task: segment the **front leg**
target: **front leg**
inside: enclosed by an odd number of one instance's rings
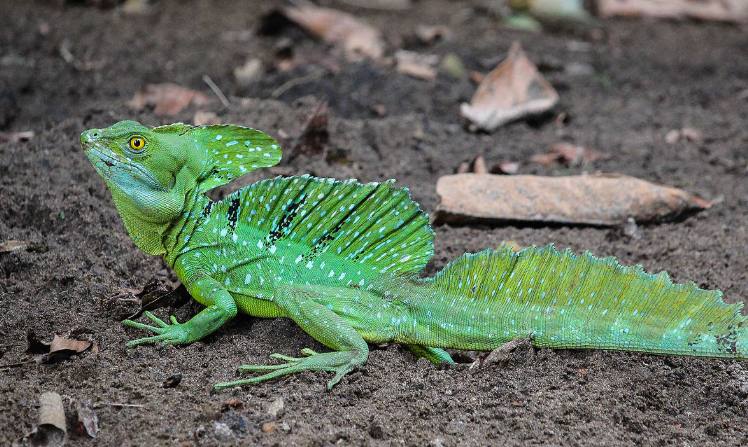
[[[127,326],[150,331],[158,335],[133,340],[127,343],[128,347],[151,343],[175,344],[188,344],[201,339],[215,331],[237,314],[237,307],[233,297],[219,282],[204,273],[200,272],[191,276],[185,284],[191,296],[201,303],[205,303],[208,306],[188,321],[180,324],[173,315],[169,318],[172,324],[166,323],[149,312],[145,311],[145,316],[151,320],[156,326],[144,324],[130,320],[124,320],[123,324]]]
[[[362,337],[351,325],[325,305],[324,298],[317,292],[307,289],[285,287],[279,289],[272,300],[284,310],[288,317],[292,319],[307,333],[334,352],[318,353],[309,349],[301,350],[305,357],[298,358],[272,353],[271,358],[285,361],[285,363],[270,365],[241,365],[239,371],[266,372],[265,374],[251,378],[215,384],[214,389],[219,390],[247,384],[254,384],[290,374],[310,370],[330,371],[336,374],[327,384],[328,390],[341,380],[344,375],[366,362],[368,355],[368,345]]]

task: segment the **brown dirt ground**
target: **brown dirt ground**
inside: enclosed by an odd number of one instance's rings
[[[642,264],[650,271],[668,270],[677,281],[693,280],[704,287],[722,289],[731,303],[748,298],[748,126],[748,34],[744,28],[714,24],[637,21],[605,21],[603,33],[567,30],[532,35],[501,29],[479,2],[418,1],[409,13],[351,10],[384,28],[390,44],[441,55],[454,51],[471,70],[488,71],[518,38],[562,96],[558,110],[568,114],[568,123],[560,127],[549,120],[513,124],[489,135],[465,132],[457,108],[475,89],[470,83],[441,76],[434,82],[415,80],[370,63],[340,64],[340,70],[292,87],[275,100],[268,99],[275,87],[308,74],[317,60],[331,57],[328,47],[291,28],[272,36],[236,33],[256,28],[260,17],[273,6],[267,2],[159,2],[150,16],[123,16],[115,11],[53,2],[0,1],[0,130],[35,130],[33,141],[0,145],[0,238],[34,242],[33,250],[0,255],[0,365],[25,361],[27,330],[45,338],[72,333],[95,340],[100,350],[51,365],[26,364],[0,370],[0,445],[7,445],[31,430],[37,418],[39,393],[49,389],[61,393],[71,414],[74,400],[139,404],[144,407],[97,406],[101,429],[97,441],[73,434],[70,445],[288,445],[744,445],[748,444],[748,364],[737,362],[588,351],[519,350],[503,365],[468,371],[468,364],[441,370],[397,347],[374,348],[366,368],[350,375],[331,392],[324,392],[325,374],[310,373],[222,394],[210,394],[210,384],[233,377],[237,364],[264,362],[270,352],[294,354],[302,347],[320,347],[289,321],[240,317],[206,340],[186,347],[125,349],[124,342],[138,335],[117,322],[132,309],[114,298],[123,290],[169,277],[161,260],[139,253],[126,234],[104,186],[77,146],[78,132],[129,117],[151,124],[170,120],[128,110],[125,103],[143,83],[173,81],[211,94],[200,78],[207,73],[229,95],[254,98],[224,109],[216,102],[210,108],[224,120],[295,137],[320,98],[331,104],[331,164],[320,157],[299,157],[275,171],[367,180],[398,178],[429,211],[436,205],[435,179],[481,152],[489,162],[524,160],[562,139],[594,147],[613,157],[576,168],[522,166],[522,173],[562,174],[601,170],[619,172],[680,187],[721,203],[683,222],[639,227],[639,239],[626,237],[618,228],[439,226],[431,273],[457,255],[513,240],[522,245],[550,243]],[[271,61],[278,40],[290,38],[297,53],[311,60],[288,73],[268,73],[257,85],[241,89],[231,72],[249,56]],[[451,40],[423,48],[411,37],[415,24],[448,24],[455,34]],[[685,126],[701,129],[706,137],[702,143],[665,144],[665,132]],[[156,314],[187,318],[199,309],[183,298],[169,300]],[[273,433],[262,432],[268,404],[280,396],[286,404]],[[594,75],[575,75],[563,69],[573,62],[591,65]],[[162,388],[162,381],[176,372],[184,376],[177,388]],[[59,54],[63,42],[79,63],[71,66]],[[227,423],[232,433],[216,433],[215,422]],[[228,410],[223,404],[234,397],[242,407]],[[383,118],[371,111],[376,103],[387,109]],[[194,109],[173,118],[190,121]]]

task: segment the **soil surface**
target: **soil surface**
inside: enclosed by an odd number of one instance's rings
[[[441,226],[436,229],[436,254],[426,273],[432,273],[460,254],[513,241],[523,246],[550,243],[642,264],[649,272],[668,270],[676,281],[692,280],[704,288],[722,288],[729,303],[748,299],[748,34],[744,28],[716,24],[606,20],[599,29],[558,29],[534,35],[501,28],[485,2],[416,1],[408,12],[378,11],[325,2],[357,14],[386,31],[390,55],[397,47],[438,55],[457,54],[469,70],[488,72],[506,53],[512,41],[518,40],[560,93],[561,101],[551,117],[512,124],[489,134],[468,133],[459,117],[459,103],[470,99],[475,85],[441,74],[434,82],[410,78],[381,63],[347,63],[330,48],[290,26],[262,36],[254,32],[274,2],[202,1],[158,2],[150,14],[135,16],[72,2],[2,1],[0,7],[0,131],[35,131],[31,141],[0,145],[0,240],[22,240],[32,244],[23,250],[0,254],[0,366],[29,361],[27,334],[48,341],[55,334],[93,340],[97,348],[53,364],[24,363],[0,369],[0,445],[8,445],[32,430],[37,420],[39,394],[50,390],[62,394],[68,412],[70,445],[634,445],[746,445],[748,441],[748,363],[594,351],[517,349],[504,364],[469,370],[472,353],[461,355],[457,367],[440,369],[396,346],[374,347],[366,367],[344,378],[331,392],[325,392],[326,373],[306,373],[253,387],[212,394],[210,384],[232,378],[239,363],[264,363],[271,352],[295,355],[302,347],[322,348],[288,319],[262,320],[241,316],[203,341],[188,346],[125,348],[125,341],[143,335],[118,323],[139,308],[131,294],[152,281],[168,288],[173,278],[161,260],[141,253],[128,238],[105,187],[78,147],[79,132],[130,117],[148,124],[192,120],[193,107],[170,119],[128,109],[126,103],[145,83],[174,82],[214,96],[202,80],[207,73],[231,100],[229,109],[217,101],[201,109],[215,112],[221,121],[249,125],[276,135],[290,148],[321,99],[330,103],[330,140],[323,155],[302,155],[252,177],[302,173],[370,181],[397,178],[429,212],[436,206],[435,181],[480,153],[492,164],[503,160],[523,161],[562,140],[582,144],[610,154],[610,158],[579,167],[521,165],[520,173],[556,175],[599,171],[618,172],[683,188],[718,203],[712,208],[680,222],[640,226],[633,237],[620,229],[556,226]],[[91,400],[101,429],[95,441],[72,430],[76,403]],[[160,300],[156,314],[187,319],[200,308],[179,292]],[[232,70],[254,56],[271,68],[253,85],[239,86]],[[427,46],[412,37],[418,24],[447,24],[452,38]],[[665,133],[685,126],[702,130],[704,141],[666,144]],[[290,47],[302,63],[285,73],[272,68],[278,48]],[[280,397],[285,407],[275,417],[267,413],[269,405]],[[178,373],[183,378],[176,387],[164,388],[163,381]]]

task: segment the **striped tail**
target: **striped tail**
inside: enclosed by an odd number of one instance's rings
[[[742,303],[729,305],[722,301],[722,292],[699,289],[695,284],[673,284],[665,271],[654,276],[645,272],[640,266],[622,266],[613,258],[597,258],[588,253],[576,255],[569,250],[560,252],[551,245],[542,248],[532,247],[515,253],[509,248],[464,255],[451,263],[434,277],[419,282],[417,297],[406,301],[417,324],[411,329],[402,328],[403,338],[423,345],[463,349],[489,350],[513,339],[530,337],[536,346],[558,348],[590,348],[637,351],[653,353],[747,359],[748,355],[748,318],[741,314]]]

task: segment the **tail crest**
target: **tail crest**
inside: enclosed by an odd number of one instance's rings
[[[450,322],[449,335],[466,342],[468,349],[488,348],[486,336],[495,344],[530,335],[537,346],[561,348],[591,348],[625,350],[670,354],[738,358],[748,358],[748,318],[741,314],[742,303],[726,305],[719,290],[702,290],[693,283],[674,285],[667,273],[649,274],[639,266],[623,266],[614,258],[596,258],[588,252],[578,255],[569,250],[560,251],[550,245],[543,247],[532,247],[516,252],[508,248],[465,255],[453,261],[434,277],[423,281],[429,288],[427,301],[432,301],[432,319]],[[444,315],[434,315],[433,308],[445,308]]]

